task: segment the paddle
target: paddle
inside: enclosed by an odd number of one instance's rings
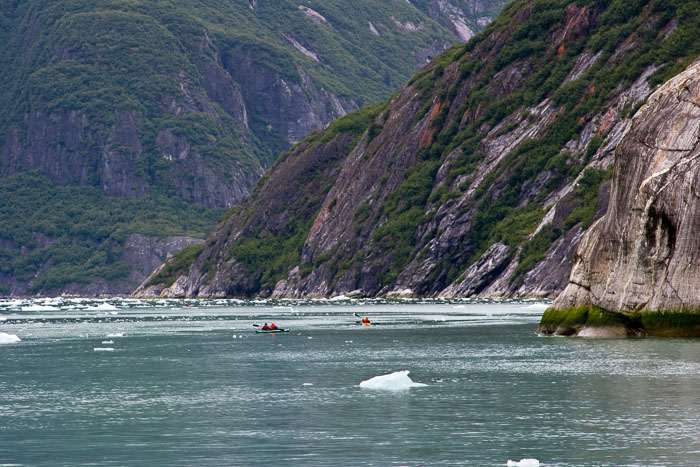
[[[256,324],[252,324],[253,327],[260,327],[260,326]]]

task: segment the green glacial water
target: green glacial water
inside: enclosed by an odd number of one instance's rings
[[[534,334],[545,305],[537,302],[334,300],[317,301],[129,300],[0,300],[0,465],[132,465],[147,466],[210,465],[461,465],[492,466],[531,457],[548,466],[654,465],[691,466],[700,464],[700,340],[544,338]],[[364,380],[405,370],[415,386],[404,376],[378,390],[359,386]],[[267,321],[292,330],[288,334],[256,335],[254,325]],[[361,327],[356,316],[369,316],[375,325]]]

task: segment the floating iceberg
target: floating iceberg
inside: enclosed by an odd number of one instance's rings
[[[526,458],[519,461],[515,461],[509,460],[507,462],[507,467],[539,467],[540,463],[537,459],[531,458]]]
[[[95,352],[99,352],[101,351],[106,352],[110,352],[115,350],[114,348],[110,347],[96,347],[93,349]]]
[[[0,344],[6,344],[20,342],[21,340],[17,335],[0,332]]]
[[[331,301],[343,301],[350,300],[348,299],[350,298],[345,295],[336,295],[338,296],[334,296],[329,299]]]
[[[413,387],[422,387],[427,386],[426,384],[413,382],[408,375],[409,373],[408,369],[403,371],[400,371],[389,374],[377,376],[361,382],[359,386],[363,388],[387,390],[404,390]]]
[[[540,310],[544,311],[545,310],[551,306],[549,304],[541,303],[537,303],[535,304],[529,305],[524,307],[525,309],[538,311]]]
[[[107,334],[106,338],[107,337],[109,338],[118,337],[124,337],[124,333],[119,332],[117,333],[113,333]]]

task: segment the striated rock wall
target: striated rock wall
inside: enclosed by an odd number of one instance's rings
[[[540,330],[547,333],[584,334],[621,332],[619,327],[582,319],[576,321],[557,311],[576,310],[588,307],[629,315],[640,313],[641,324],[621,326],[628,332],[668,335],[696,331],[700,334],[700,208],[700,60],[696,60],[690,67],[652,94],[637,114],[615,151],[615,166],[608,212],[586,232],[577,251],[568,286],[554,302],[549,316],[545,315]],[[684,331],[669,329],[669,325],[644,321],[649,313],[695,311],[695,320]]]
[[[550,10],[551,16],[535,14],[533,2],[521,2],[508,7],[492,28],[465,45],[454,46],[422,70],[388,102],[350,114],[298,144],[270,170],[243,205],[221,224],[189,271],[161,293],[167,296],[200,296],[259,295],[281,297],[411,294],[417,296],[555,296],[565,287],[575,251],[587,226],[605,214],[611,194],[609,179],[616,149],[629,129],[631,114],[651,93],[658,65],[632,66],[626,60],[654,62],[643,54],[664,43],[673,18],[660,19],[651,8],[640,8],[626,39],[606,45],[606,52],[591,52],[603,37],[602,19],[610,17],[607,2],[572,3],[564,9],[550,3],[535,5]],[[531,26],[543,27],[543,17],[553,20],[532,39],[536,50],[523,49],[522,34]]]
[[[358,108],[355,102],[339,97],[324,89],[319,88],[302,68],[297,68],[299,83],[290,82],[261,64],[251,52],[236,48],[228,52],[223,58],[227,71],[240,86],[246,110],[254,116],[252,127],[257,135],[271,147],[284,150],[294,143],[301,140],[312,131],[349,112]]]

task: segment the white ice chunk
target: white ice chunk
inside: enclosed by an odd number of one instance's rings
[[[509,460],[507,462],[507,467],[539,467],[540,463],[537,459],[531,458],[526,458],[519,461],[515,461]]]
[[[20,342],[21,340],[17,335],[0,332],[0,344],[6,344]]]
[[[111,333],[106,336],[107,337],[123,337],[124,335],[124,333]]]
[[[96,352],[103,351],[110,352],[115,350],[114,348],[108,347],[95,347],[94,350]]]
[[[525,309],[532,310],[546,310],[550,305],[542,303],[537,303],[539,304],[534,304],[524,307]]]
[[[389,374],[377,376],[361,382],[359,386],[363,388],[387,390],[404,390],[413,387],[420,387],[427,386],[426,384],[413,382],[408,375],[409,373],[408,369],[403,371],[400,371]]]
[[[105,344],[112,344],[115,342],[112,340],[105,340],[107,341],[103,341],[100,343]]]
[[[35,305],[23,306],[21,307],[21,311],[30,311],[34,312],[39,311],[60,311],[60,308],[54,307],[55,306],[43,305],[39,305],[33,304]]]

